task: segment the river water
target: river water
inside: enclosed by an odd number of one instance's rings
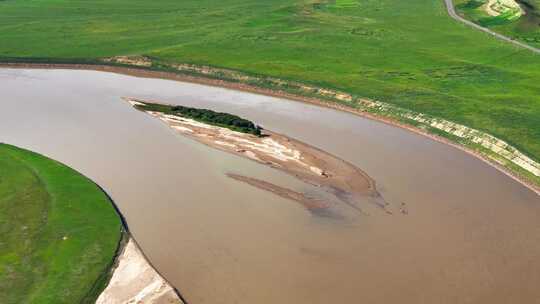
[[[153,264],[183,295],[191,304],[248,303],[416,303],[534,303],[540,296],[540,197],[485,163],[459,150],[398,128],[345,113],[301,103],[225,89],[158,79],[150,79],[93,71],[0,69],[0,141],[36,151],[71,166],[100,184],[112,197],[128,221],[130,229]],[[298,204],[230,179],[224,173],[231,172],[262,178],[296,189],[309,191],[309,187],[282,173],[247,160],[212,149],[178,135],[164,124],[134,109],[121,100],[122,95],[212,109],[244,116],[271,130],[283,133],[323,149],[355,164],[376,180],[379,191],[392,206],[407,205],[408,215],[397,212],[391,216],[372,207],[366,215],[342,208],[343,217],[325,217],[310,213]]]

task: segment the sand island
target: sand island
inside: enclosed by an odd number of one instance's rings
[[[352,164],[331,154],[295,139],[263,128],[250,121],[231,114],[216,112],[206,109],[200,109],[145,100],[125,97],[124,100],[130,103],[133,107],[162,121],[180,134],[201,143],[216,149],[243,157],[286,173],[308,184],[318,187],[335,196],[337,200],[361,212],[361,206],[362,202],[368,201],[386,213],[393,213],[387,209],[388,205],[377,191],[375,181],[359,168]],[[307,210],[324,209],[330,207],[331,203],[321,198],[309,197],[301,193],[264,181],[255,178],[229,173],[229,177],[302,204]]]

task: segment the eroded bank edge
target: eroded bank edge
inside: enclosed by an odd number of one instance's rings
[[[12,59],[0,58],[0,67],[9,68],[91,70],[109,72],[141,77],[167,79],[221,87],[304,102],[351,113],[409,130],[439,142],[445,143],[464,151],[481,159],[540,195],[540,164],[508,143],[485,132],[446,120],[399,107],[379,101],[359,97],[345,92],[272,77],[250,74],[234,70],[189,64],[175,64],[165,63],[146,56],[118,56],[109,58],[91,60],[81,59],[58,60],[44,59]]]
[[[107,274],[107,280],[101,292],[104,292],[109,284],[119,264],[123,254],[130,241],[134,244],[135,248],[145,261],[162,280],[171,288],[178,299],[180,304],[188,304],[188,303],[176,287],[171,284],[158,270],[151,262],[144,252],[134,236],[130,231],[127,221],[123,215],[115,202],[107,191],[97,183],[85,176],[87,178],[95,184],[107,197],[121,221],[122,227],[122,235],[112,264]]]

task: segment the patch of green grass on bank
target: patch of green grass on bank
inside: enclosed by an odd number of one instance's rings
[[[526,13],[519,18],[513,18],[514,13],[510,11],[498,16],[489,16],[484,10],[482,6],[488,0],[454,0],[457,11],[462,15],[470,20],[497,32],[501,33],[507,36],[524,42],[536,47],[540,47],[540,0],[516,0]]]
[[[335,0],[335,7],[340,8],[346,8],[355,7],[359,5],[358,0]]]
[[[507,141],[535,159],[540,160],[540,56],[496,39],[491,36],[455,21],[448,16],[442,0],[362,0],[355,6],[335,7],[337,1],[309,0],[159,0],[155,1],[125,0],[96,1],[92,0],[12,0],[0,3],[0,57],[67,59],[96,58],[120,55],[145,55],[164,63],[189,63],[225,68],[301,82],[348,92],[354,95],[384,101],[398,106],[460,123],[487,132]]]
[[[93,182],[71,169],[59,163],[34,153],[0,143],[0,303],[5,304],[38,303],[49,303],[54,304],[93,303],[106,283],[121,235],[121,222],[108,198]]]

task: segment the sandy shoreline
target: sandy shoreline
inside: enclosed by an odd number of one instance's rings
[[[119,241],[117,250],[109,270],[110,276],[108,280],[107,285],[103,290],[96,301],[96,304],[128,304],[132,303],[145,304],[188,304],[178,290],[163,277],[146,256],[129,230],[129,226],[124,216],[108,192],[98,184],[94,182],[95,185],[107,196],[115,211],[119,217],[122,225],[122,235]]]
[[[100,295],[95,304],[127,304],[131,303],[150,304],[184,304],[176,291],[153,267],[148,261],[134,239],[128,235],[127,240],[121,249],[115,261],[115,266],[112,272],[112,276],[107,286]]]
[[[14,63],[0,62],[0,68],[33,69],[58,69],[87,70],[116,73],[130,76],[180,81],[225,88],[287,99],[306,103],[346,112],[393,126],[401,128],[426,137],[432,140],[449,145],[477,158],[513,179],[540,196],[540,187],[524,177],[512,171],[486,156],[465,146],[411,125],[406,124],[387,117],[370,113],[341,105],[334,102],[326,101],[318,98],[301,96],[278,90],[273,90],[245,84],[210,78],[206,78],[198,76],[193,76],[171,72],[158,71],[134,67],[125,67],[101,64],[35,63]]]

